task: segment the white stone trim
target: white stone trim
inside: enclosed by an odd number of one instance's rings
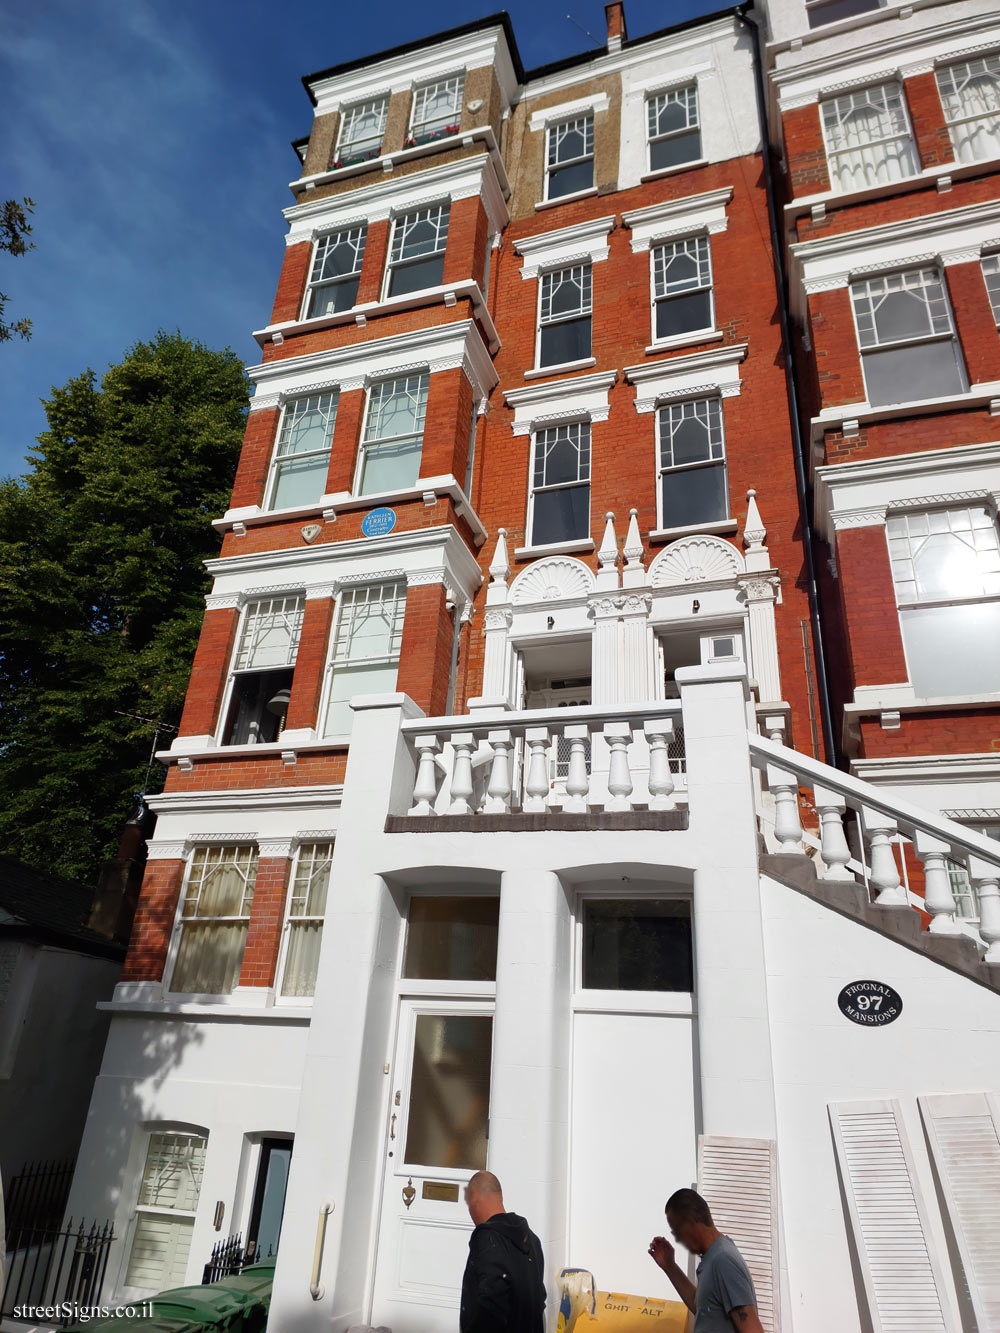
[[[573,226],[521,238],[513,243],[514,251],[525,259],[520,275],[524,280],[537,278],[541,271],[567,266],[573,263],[587,262],[596,263],[607,259],[609,251],[608,237],[615,224],[615,214],[606,217],[590,220]]]
[[[242,604],[241,594],[206,594],[205,599],[206,610],[218,610],[239,609]]]
[[[672,398],[696,396],[702,394],[717,394],[724,398],[739,395],[741,388],[739,365],[746,356],[748,344],[740,343],[682,357],[676,357],[625,368],[624,375],[627,382],[636,386],[635,411],[640,414],[652,412],[661,402]]]
[[[262,838],[258,839],[258,850],[260,858],[277,858],[290,859],[293,849],[292,840],[288,838]]]
[[[733,187],[724,187],[717,190],[667,201],[622,214],[623,225],[631,230],[631,247],[633,254],[648,251],[651,244],[660,240],[702,232],[713,234],[725,231],[728,226],[726,207],[733,198]]]
[[[152,840],[146,843],[147,861],[166,859],[173,860],[185,860],[189,854],[190,846],[188,839],[179,840]]]
[[[592,422],[607,420],[610,408],[608,398],[609,392],[617,379],[617,370],[575,377],[566,380],[538,382],[504,392],[504,402],[515,410],[511,428],[515,436],[528,435],[541,425],[562,421],[586,419]]]
[[[609,106],[609,99],[607,93],[601,92],[583,98],[579,98],[550,107],[538,110],[531,114],[527,126],[532,133],[547,129],[550,125],[590,111],[596,114],[607,111]]]

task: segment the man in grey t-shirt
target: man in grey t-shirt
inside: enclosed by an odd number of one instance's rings
[[[701,1259],[697,1267],[697,1286],[676,1263],[673,1245],[662,1236],[655,1237],[649,1247],[650,1256],[666,1274],[686,1305],[695,1315],[693,1333],[728,1333],[735,1328],[740,1333],[764,1333],[756,1309],[756,1297],[751,1275],[736,1245],[715,1227],[708,1204],[695,1190],[680,1189],[668,1199],[665,1210],[668,1225],[675,1240]]]

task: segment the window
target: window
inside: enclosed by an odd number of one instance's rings
[[[357,694],[395,690],[398,669],[405,605],[405,585],[401,580],[346,589],[338,600],[337,621],[331,654],[329,699],[326,712],[325,735],[347,735],[351,729],[352,715],[348,701]]]
[[[254,890],[258,856],[256,848],[249,844],[196,848],[189,866],[179,922],[180,938],[170,984],[171,992],[189,994],[227,994],[238,984]]]
[[[463,981],[495,981],[498,934],[499,900],[496,896],[449,896],[413,896],[410,904],[402,972],[403,978]]]
[[[980,906],[976,889],[965,866],[960,863],[948,860],[948,867],[952,893],[956,904],[956,915],[960,920],[978,921],[980,916]],[[967,825],[971,830],[983,836],[1000,841],[1000,822],[977,822]]]
[[[716,397],[667,404],[658,410],[660,523],[663,528],[682,527],[723,520],[729,516],[728,496],[721,401]]]
[[[583,928],[582,987],[587,989],[689,992],[693,990],[693,962],[691,936],[691,909],[688,901],[670,899],[608,900],[585,899],[582,906]]]
[[[881,8],[883,0],[805,0],[809,26],[813,28]]]
[[[458,131],[461,113],[464,84],[464,73],[415,89],[410,139],[409,144],[413,146],[429,142]]]
[[[1000,538],[995,517],[983,506],[891,515],[887,521],[887,536],[903,640],[911,683],[919,697],[969,696],[1000,689]]]
[[[544,428],[535,433],[529,526],[530,545],[542,545],[589,538],[590,534],[590,453],[591,439],[589,423],[575,423]]]
[[[394,223],[386,296],[396,296],[440,285],[443,279],[444,256],[449,222],[450,207],[446,204],[413,211],[396,219]]]
[[[429,376],[424,373],[377,383],[369,390],[359,469],[358,493],[362,495],[394,490],[413,485],[419,475]]]
[[[320,238],[316,244],[307,297],[307,318],[332,314],[351,309],[356,303],[367,230],[363,225]]]
[[[181,1132],[156,1132],[150,1134],[135,1215],[135,1222],[124,1286],[141,1290],[158,1291],[181,1285],[185,1279],[195,1216],[202,1182],[207,1139]]]
[[[711,267],[708,237],[700,235],[656,246],[651,251],[653,282],[654,322],[653,337],[657,340],[702,330],[712,330],[714,323]]]
[[[858,190],[912,176],[919,171],[919,165],[899,83],[892,82],[856,90],[821,102],[822,122],[832,189],[840,191]]]
[[[650,171],[667,169],[699,160],[702,154],[697,87],[695,82],[654,96],[647,101],[647,115]]]
[[[314,504],[325,491],[327,473],[338,400],[336,392],[296,399],[285,405],[274,456],[267,508],[273,509]]]
[[[333,842],[303,844],[298,851],[290,893],[281,992],[283,996],[314,996],[319,956],[332,862]]]
[[[593,164],[594,142],[593,114],[587,114],[550,126],[547,131],[547,146],[546,199],[555,199],[592,188],[594,184],[594,168]]]
[[[540,288],[540,316],[538,366],[542,367],[572,362],[591,357],[592,307],[592,272],[590,264],[582,264],[541,275]]]
[[[334,166],[345,166],[375,158],[380,154],[387,113],[387,97],[383,96],[348,108],[344,110],[338,149]]]
[[[1000,54],[992,54],[951,64],[937,70],[938,88],[956,159],[962,163],[1000,156]]]
[[[304,611],[304,598],[298,594],[257,600],[246,607],[232,669],[233,683],[222,738],[222,744],[241,745],[274,743],[283,729]]]
[[[950,308],[940,271],[930,267],[868,278],[850,285],[868,401],[874,406],[962,393],[968,386],[954,331]]]
[[[985,283],[995,321],[1000,327],[1000,253],[982,257],[981,266]]]

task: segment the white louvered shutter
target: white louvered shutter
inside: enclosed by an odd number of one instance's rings
[[[1000,1333],[1000,1100],[992,1094],[929,1095],[918,1099],[949,1216],[964,1269],[967,1286],[980,1333]]]
[[[941,1271],[928,1230],[926,1213],[913,1165],[898,1102],[889,1100],[829,1104],[835,1146],[856,1247],[864,1279],[873,1333],[951,1333],[956,1327],[951,1309],[942,1293]]]
[[[699,1137],[698,1169],[699,1191],[709,1204],[716,1227],[731,1238],[745,1259],[754,1283],[759,1318],[766,1333],[780,1333],[778,1241],[778,1206],[775,1143],[770,1140],[703,1135]]]

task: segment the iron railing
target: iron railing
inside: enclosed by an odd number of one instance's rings
[[[72,1179],[74,1164],[71,1159],[61,1161],[48,1161],[30,1162],[8,1181],[4,1190],[5,1229],[8,1249],[11,1249],[11,1236],[23,1227],[58,1228],[62,1221]]]
[[[240,1273],[245,1266],[257,1262],[260,1256],[259,1246],[251,1239],[244,1245],[241,1232],[216,1243],[212,1250],[209,1262],[204,1266],[202,1284],[209,1284]]]
[[[69,1308],[99,1305],[113,1236],[113,1224],[93,1222],[89,1226],[81,1219],[75,1226],[71,1218],[63,1228],[23,1226],[8,1235],[6,1279],[0,1299],[0,1316],[37,1320],[23,1312],[24,1307],[57,1307],[65,1304]],[[60,1322],[67,1324],[71,1317],[68,1313]]]

